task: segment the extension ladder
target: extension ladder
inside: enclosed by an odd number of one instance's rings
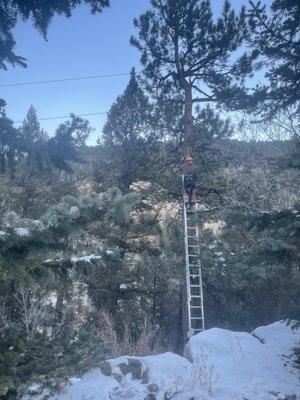
[[[193,220],[193,216],[195,212],[195,205],[193,209],[187,209],[185,202],[185,192],[183,186],[183,211],[184,233],[185,260],[186,282],[187,300],[188,322],[188,338],[189,338],[205,329],[204,315],[203,296],[201,265],[199,257],[199,234],[198,227]],[[184,176],[182,176],[182,181],[184,186]]]

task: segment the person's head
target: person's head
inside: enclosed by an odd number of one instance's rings
[[[185,157],[184,155],[183,162],[187,164],[191,164],[193,163],[193,159],[191,155],[186,155]]]

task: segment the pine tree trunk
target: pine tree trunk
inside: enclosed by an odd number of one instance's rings
[[[183,67],[180,59],[179,42],[179,35],[178,30],[175,34],[173,43],[174,43],[175,58],[175,62],[179,81],[180,85],[185,92],[184,113],[184,126],[183,145],[183,149],[184,155],[191,154],[191,139],[193,127],[193,117],[192,110],[193,112],[193,107],[192,86],[190,82],[186,80],[185,71]]]
[[[188,314],[187,299],[187,295],[186,280],[184,276],[181,279],[181,284],[180,307],[181,327],[181,334],[182,340],[181,344],[182,354],[183,354],[184,345],[187,343],[188,339],[188,334],[187,336],[188,328]]]
[[[193,115],[192,113],[193,109],[192,86],[184,79],[183,81],[183,85],[185,93],[185,100],[184,121],[184,129],[183,150],[185,155],[191,153],[191,140],[193,129]]]

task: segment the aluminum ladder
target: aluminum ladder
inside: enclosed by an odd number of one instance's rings
[[[199,247],[199,232],[197,224],[193,220],[195,209],[195,205],[193,209],[187,209],[186,204],[186,196],[183,185],[183,212],[184,234],[185,260],[186,282],[187,301],[188,321],[188,331],[187,336],[189,338],[205,329],[203,295],[201,265],[199,257],[200,248]],[[184,185],[184,176],[182,176],[182,182]]]

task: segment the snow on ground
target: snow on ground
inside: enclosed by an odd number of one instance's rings
[[[150,399],[199,400],[281,400],[300,399],[300,388],[297,374],[298,370],[292,366],[293,360],[292,349],[300,342],[300,329],[293,329],[282,321],[270,325],[257,328],[253,333],[237,332],[216,328],[210,329],[191,338],[185,349],[185,355],[192,363],[185,358],[168,352],[163,354],[145,357],[123,357],[109,361],[112,376],[104,376],[99,369],[93,371],[80,378],[73,378],[70,386],[65,393],[56,396],[56,400],[80,400],[84,399],[107,400],[119,400],[124,399],[139,400]],[[147,372],[147,383],[142,383],[142,379],[132,379],[134,372],[124,372],[124,367],[136,364],[137,360],[140,364],[140,374]],[[149,391],[153,391],[153,397],[149,397]]]
[[[93,260],[97,260],[102,258],[103,257],[99,256],[93,254],[91,255],[87,255],[80,257],[75,256],[71,257],[71,261],[72,263],[83,262],[91,263]]]
[[[15,228],[15,233],[19,236],[23,237],[24,236],[28,236],[30,233],[28,229],[23,227],[17,227],[19,228]]]
[[[117,381],[108,377],[104,376],[99,369],[96,369],[86,374],[81,378],[73,378],[71,379],[69,388],[63,393],[54,398],[61,400],[110,400],[109,393],[117,385]]]
[[[292,367],[292,349],[300,340],[300,330],[293,330],[283,322],[277,322],[270,325],[258,328],[253,332],[257,337],[245,332],[236,332],[215,328],[206,331],[191,338],[186,348],[186,353],[189,358],[194,361],[206,359],[207,365],[214,365],[214,373],[219,377],[214,386],[213,399],[243,399],[256,400],[261,399],[265,400],[269,399],[274,400],[282,395],[296,395],[300,397],[299,377],[296,369]],[[264,344],[258,339],[264,340]]]

